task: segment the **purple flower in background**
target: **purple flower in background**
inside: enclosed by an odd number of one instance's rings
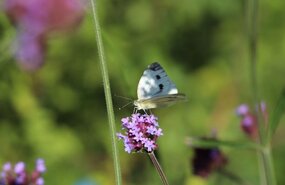
[[[237,115],[239,116],[243,116],[247,114],[248,112],[249,114],[249,108],[247,104],[242,104],[239,106],[238,107],[236,110]]]
[[[44,185],[44,179],[41,177],[37,179],[35,184],[38,185]]]
[[[14,170],[14,171],[16,174],[20,174],[24,172],[25,172],[25,163],[23,162],[19,162],[15,165]]]
[[[36,162],[36,171],[38,171],[40,173],[44,173],[46,170],[45,161],[42,159],[38,159]]]
[[[3,167],[3,171],[6,172],[11,170],[12,168],[12,166],[10,162],[8,162],[4,164]]]
[[[241,128],[245,134],[254,140],[258,137],[258,128],[257,117],[255,113],[253,112],[252,111],[247,104],[241,104],[236,110],[237,115],[241,117],[241,121],[240,124]],[[259,105],[262,113],[265,124],[267,124],[268,120],[268,114],[266,106],[267,105],[263,102],[262,101]]]
[[[21,32],[23,33],[19,33],[18,37],[17,42],[15,45],[15,54],[17,59],[21,66],[22,66],[26,69],[37,69],[41,67],[43,63],[45,52],[46,46],[45,39],[41,36],[33,34],[26,32]]]
[[[16,41],[16,45],[15,49],[16,57],[22,67],[27,70],[36,70],[43,64],[46,51],[46,43],[48,38],[55,32],[69,31],[77,27],[80,23],[83,17],[84,13],[84,5],[82,0],[12,0],[4,0],[3,6],[6,13],[9,18],[18,31],[18,35]]]
[[[24,162],[19,162],[15,164],[14,169],[11,164],[12,163],[5,163],[3,166],[3,171],[1,172],[0,185],[44,185],[44,181],[42,177],[42,175],[46,170],[46,168],[45,163],[43,159],[38,159],[36,162],[36,166],[34,171],[30,174],[26,173],[25,166],[26,166]]]
[[[29,181],[27,180],[27,176],[25,172],[18,174],[15,179],[16,184],[18,185],[22,185],[23,183],[23,185],[27,183],[25,182]]]
[[[211,148],[206,148],[194,147],[194,155],[191,162],[192,170],[193,174],[206,178],[213,172],[224,167],[228,162],[228,160],[225,155],[221,152],[219,148],[215,147]],[[213,140],[217,140],[214,138],[203,138],[201,139]]]
[[[138,114],[133,114],[131,115],[133,116],[124,118],[120,121],[122,122],[123,130],[125,130],[125,134],[119,133],[117,135],[118,138],[123,140],[124,141],[125,151],[129,153],[134,152],[151,152],[155,150],[158,146],[156,143],[157,138],[162,135],[163,135],[162,130],[159,126],[157,121],[157,117],[153,115],[142,114],[136,113]]]
[[[8,162],[4,164],[2,168],[3,171],[1,172],[0,183],[2,185],[8,184],[7,183],[9,180],[10,174],[12,171],[12,166],[10,162]]]
[[[264,121],[267,126],[268,123],[268,113],[266,104],[263,100],[260,104],[260,109],[263,116]]]

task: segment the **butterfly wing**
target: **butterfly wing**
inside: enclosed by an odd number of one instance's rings
[[[137,91],[138,100],[142,100],[152,98],[159,96],[162,96],[171,94],[175,94],[179,93],[175,85],[170,79],[164,70],[159,63],[155,62],[148,66],[148,67],[144,72],[142,76],[139,81]]]
[[[143,109],[143,110],[157,108],[167,107],[172,105],[178,102],[185,101],[187,100],[185,95],[180,93],[176,93],[178,94],[173,94],[158,96],[152,98],[139,100],[135,101],[134,103],[138,110]]]

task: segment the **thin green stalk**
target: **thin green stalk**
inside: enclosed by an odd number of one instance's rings
[[[163,185],[169,185],[169,184],[165,175],[155,155],[152,151],[151,153],[148,153],[150,158],[158,173],[162,181]]]
[[[95,0],[90,0],[92,9],[93,16],[95,27],[96,38],[99,56],[100,66],[101,71],[103,79],[103,83],[105,95],[107,109],[110,132],[112,144],[113,156],[114,167],[115,173],[115,177],[116,185],[121,185],[121,174],[119,158],[118,149],[116,139],[115,119],[112,100],[111,91],[108,73],[107,64],[105,58],[104,49],[102,39],[100,26],[99,21],[97,16],[97,12]]]
[[[254,105],[260,105],[259,97],[259,93],[257,79],[257,52],[258,30],[258,0],[248,0],[249,16],[249,42],[250,66],[251,82],[253,95]],[[271,146],[266,141],[266,129],[263,118],[261,112],[261,106],[256,106],[258,107],[256,111],[257,117],[258,126],[259,132],[258,143],[264,147],[260,150],[257,150],[258,159],[259,163],[260,179],[260,184],[265,185],[276,185],[276,183],[273,164],[271,152]]]
[[[249,41],[249,45],[250,65],[250,75],[252,89],[253,95],[253,103],[254,105],[258,105],[260,104],[259,99],[259,92],[257,78],[257,51],[258,31],[258,23],[257,25],[258,19],[258,0],[252,0],[248,2],[251,3],[249,7],[250,9],[250,14],[248,14],[250,17]],[[260,106],[256,109],[257,116],[258,114],[257,119],[259,131],[260,142],[263,143],[264,135],[264,127],[263,120],[261,115]]]
[[[263,159],[264,164],[265,162],[266,177],[268,181],[268,184],[272,185],[276,185],[275,172],[273,163],[271,149],[271,147],[268,143],[267,147],[266,145],[262,151]]]

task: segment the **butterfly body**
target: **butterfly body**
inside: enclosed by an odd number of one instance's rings
[[[181,101],[186,100],[186,98],[184,94],[178,93],[178,91],[175,85],[170,79],[167,75],[166,73],[159,63],[155,62],[148,66],[148,67],[144,72],[141,78],[140,79],[138,86],[137,91],[138,100],[134,101],[134,105],[138,110],[142,109],[147,110],[145,109],[150,109],[164,107],[169,106],[176,103],[177,102]]]

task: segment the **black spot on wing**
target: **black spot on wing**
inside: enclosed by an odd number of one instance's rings
[[[161,79],[160,75],[156,75],[156,79],[158,80]]]
[[[162,90],[164,86],[162,85],[164,84],[159,84],[159,89]]]
[[[148,70],[149,69],[153,71],[157,71],[162,69],[163,71],[163,69],[159,63],[155,62],[153,63],[148,66]]]

